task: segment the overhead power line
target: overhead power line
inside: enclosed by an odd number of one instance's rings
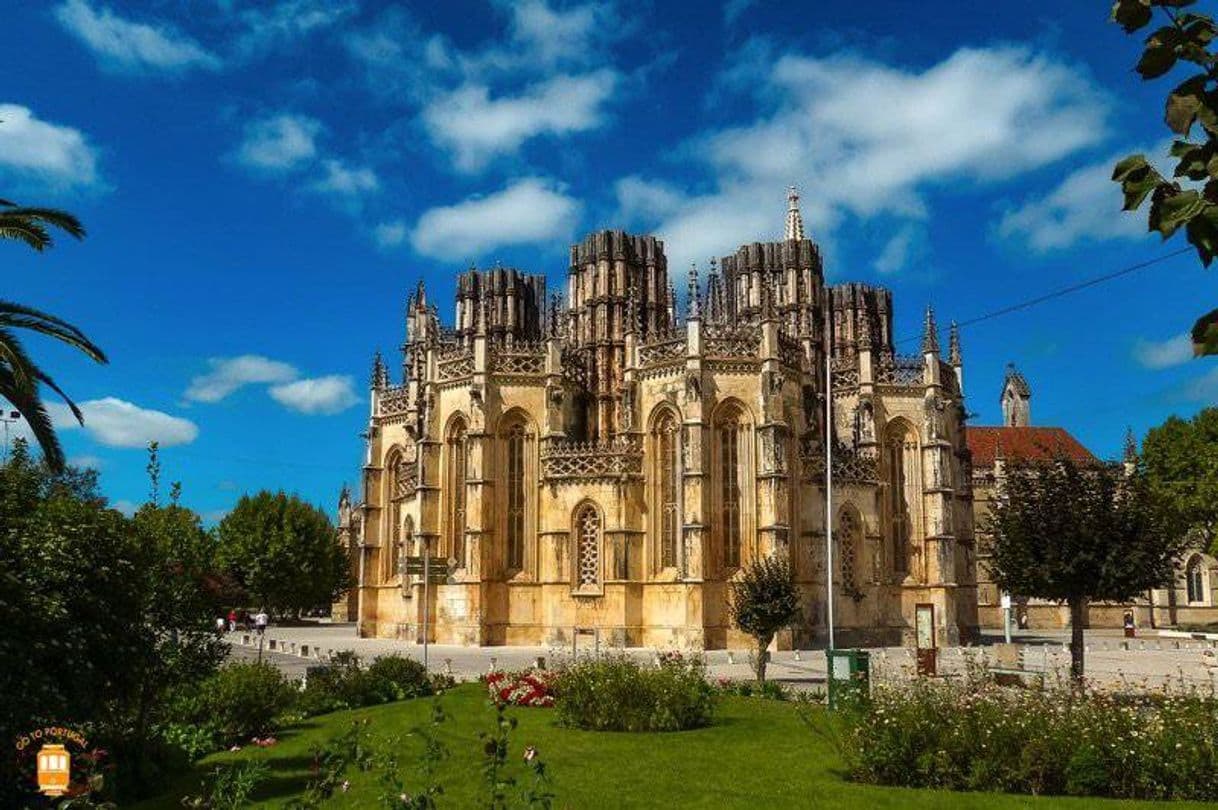
[[[1000,308],[984,314],[956,322],[957,326],[962,328],[1023,310],[1057,298],[1099,285],[1193,251],[1192,246],[1179,249],[1155,258],[1138,263],[1015,303]],[[921,334],[898,341],[899,344],[921,339]]]

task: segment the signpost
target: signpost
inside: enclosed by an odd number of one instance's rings
[[[403,559],[402,572],[407,575],[420,576],[423,582],[423,621],[422,625],[424,666],[428,667],[429,655],[430,588],[431,584],[447,584],[450,580],[450,573],[455,567],[455,560],[428,555],[424,556],[408,556]]]

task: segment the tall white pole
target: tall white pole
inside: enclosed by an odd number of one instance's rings
[[[825,339],[825,390],[824,394],[825,408],[825,514],[827,601],[828,645],[830,650],[834,650],[834,589],[832,477],[832,449],[834,435],[832,405],[832,349],[830,333],[831,319],[831,303],[826,296]]]

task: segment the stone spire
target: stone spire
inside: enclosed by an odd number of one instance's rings
[[[375,353],[373,364],[370,383],[372,388],[382,388],[388,386],[388,373],[381,354],[379,350]]]
[[[549,314],[549,333],[550,337],[557,337],[559,330],[559,316],[560,302],[558,293],[556,292],[551,295]]]
[[[933,308],[929,304],[926,309],[922,350],[923,354],[938,354],[940,350],[937,328]]]
[[[1012,363],[1008,363],[1000,400],[1003,412],[1003,422],[1006,427],[1020,427],[1030,425],[1030,400],[1032,393],[1028,382]]]
[[[687,320],[700,319],[701,315],[701,310],[699,298],[698,281],[696,262],[691,262],[688,277],[688,281]]]
[[[630,334],[638,332],[640,328],[640,312],[638,302],[638,291],[636,286],[632,285],[628,289],[626,304],[626,312],[625,316],[626,320],[624,334]]]
[[[675,290],[671,278],[669,278],[667,288],[667,300],[666,304],[667,308],[668,323],[675,328],[676,323],[675,300]]]
[[[794,184],[788,190],[788,210],[786,215],[785,240],[801,240],[805,239],[804,227],[799,205],[799,195]]]
[[[960,367],[962,364],[962,359],[959,335],[959,328],[956,322],[953,320],[950,325],[949,336],[949,364],[954,367]]]

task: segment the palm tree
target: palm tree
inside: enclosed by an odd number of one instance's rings
[[[40,252],[51,246],[53,242],[48,226],[59,228],[77,239],[83,239],[85,231],[78,219],[70,213],[56,209],[20,206],[7,200],[0,199],[0,238],[20,240]]]
[[[11,403],[28,423],[50,467],[57,471],[64,467],[64,455],[41,396],[40,384],[45,384],[62,397],[78,421],[83,425],[83,415],[76,405],[54,381],[27,354],[15,330],[24,329],[54,338],[76,348],[98,363],[108,362],[104,352],[84,335],[81,330],[66,321],[36,309],[0,299],[0,395]],[[60,210],[19,206],[6,200],[0,200],[0,238],[20,241],[40,252],[53,244],[50,228],[57,228],[78,239],[84,238],[85,231],[74,215]]]

